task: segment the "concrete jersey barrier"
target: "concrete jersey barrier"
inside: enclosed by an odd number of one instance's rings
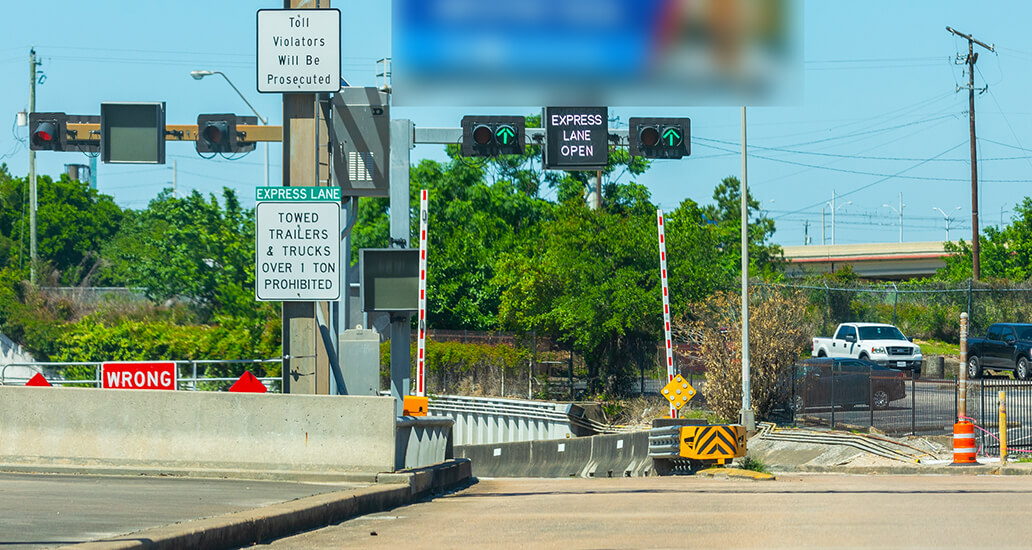
[[[395,471],[396,430],[393,399],[383,397],[258,394],[0,386],[0,460],[3,464],[147,468],[248,470],[270,472],[309,472],[371,475]]]

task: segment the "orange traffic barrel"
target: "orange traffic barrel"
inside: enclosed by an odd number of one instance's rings
[[[978,464],[975,457],[976,451],[974,432],[974,425],[967,421],[961,421],[954,424],[953,447],[953,465],[967,465]]]

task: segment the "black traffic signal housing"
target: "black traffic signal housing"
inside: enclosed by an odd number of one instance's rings
[[[30,150],[66,151],[68,146],[67,133],[68,116],[62,112],[34,112],[29,114],[30,142]]]
[[[467,115],[462,118],[462,140],[460,150],[462,156],[467,157],[481,156],[490,157],[502,155],[519,155],[525,152],[525,119],[521,116],[479,116]]]
[[[196,149],[198,153],[243,153],[253,151],[255,147],[255,142],[247,142],[237,129],[237,125],[256,125],[258,121],[256,116],[240,116],[233,114],[202,114],[197,117],[198,133],[196,143]]]
[[[690,118],[654,118],[630,117],[628,124],[629,150],[631,155],[649,158],[668,159],[679,159],[690,154]]]

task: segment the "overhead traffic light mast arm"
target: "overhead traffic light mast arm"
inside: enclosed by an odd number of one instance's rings
[[[247,138],[241,141],[254,142],[282,142],[282,126],[246,125],[237,125],[237,132],[245,134]],[[68,123],[67,128],[70,133],[74,132],[74,141],[93,141],[100,142],[100,123]],[[166,124],[166,141],[196,141],[198,137],[198,126],[194,124],[181,125],[175,124]]]

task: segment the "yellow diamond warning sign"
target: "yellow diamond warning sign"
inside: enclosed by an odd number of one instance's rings
[[[692,386],[678,373],[662,390],[663,395],[675,408],[679,409],[686,404],[695,396],[696,392]]]

